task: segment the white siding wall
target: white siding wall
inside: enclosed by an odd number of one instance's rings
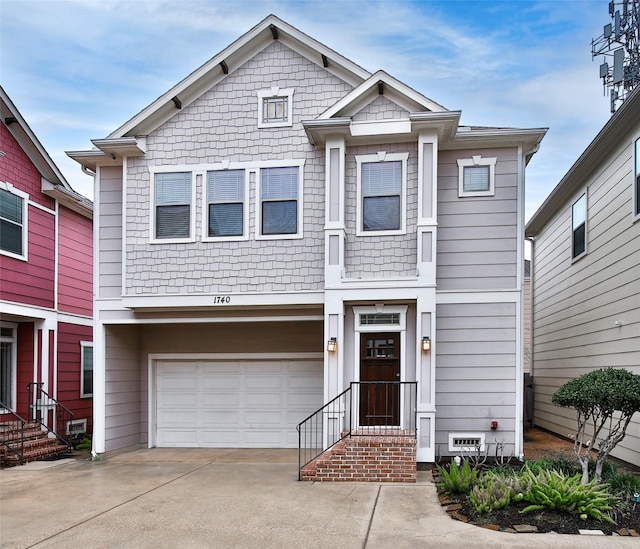
[[[640,223],[632,223],[632,182],[633,156],[631,137],[621,140],[624,144],[612,153],[596,174],[565,205],[536,238],[533,260],[534,316],[534,342],[535,424],[564,436],[575,432],[575,411],[553,406],[550,401],[553,394],[562,384],[591,370],[606,367],[621,367],[640,375]],[[571,205],[586,189],[588,193],[587,234],[587,255],[572,264],[571,257]],[[611,454],[630,463],[640,463],[640,414],[636,414],[625,439]],[[620,328],[615,323],[620,320],[624,323]]]
[[[514,453],[516,418],[516,307],[514,303],[439,304],[436,309],[437,324],[436,341],[436,443],[439,447],[440,455],[447,455],[448,437],[449,432],[462,432],[485,433],[485,442],[494,444],[496,440],[505,442],[505,456]],[[499,421],[499,429],[493,432],[490,427],[493,420]],[[495,456],[495,446],[491,446],[490,454]]]
[[[518,265],[517,250],[518,241],[517,226],[518,172],[517,149],[494,149],[451,151],[440,151],[438,166],[438,242],[436,275],[438,290],[503,289],[515,289]],[[458,198],[458,170],[457,159],[469,158],[474,155],[498,158],[495,170],[495,196]]]
[[[98,298],[119,298],[122,292],[122,167],[101,167],[100,172],[100,183],[98,191],[99,213],[98,225],[99,229],[99,247],[97,260],[99,272],[99,283],[96,289]]]

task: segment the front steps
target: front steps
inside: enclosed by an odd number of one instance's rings
[[[69,449],[67,445],[62,444],[55,438],[50,438],[48,432],[43,430],[39,422],[27,422],[24,427],[23,463],[51,458],[68,453]],[[21,436],[20,429],[21,423],[16,421],[0,423],[0,441],[5,443],[0,445],[0,462],[2,466],[20,465],[20,458],[17,452],[21,452]],[[6,445],[10,446],[15,452],[10,450]]]
[[[348,481],[371,482],[391,482],[414,483],[417,477],[416,448],[416,436],[371,435],[347,436],[301,469],[301,480],[314,481]]]

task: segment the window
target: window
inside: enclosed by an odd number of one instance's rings
[[[635,141],[635,170],[634,193],[634,214],[636,217],[640,217],[640,138]]]
[[[406,168],[408,153],[398,153],[388,154],[383,151],[375,155],[355,156],[358,167],[358,223],[357,234],[361,236],[373,233],[398,234],[403,234],[405,230],[405,210]]]
[[[281,89],[276,86],[268,90],[261,90],[257,92],[258,98],[258,128],[278,127],[292,126],[292,104],[294,89]]]
[[[154,182],[154,207],[155,221],[154,238],[158,240],[180,239],[182,240],[191,238],[192,230],[192,176],[190,172],[176,172],[174,173],[155,173]]]
[[[28,194],[22,192],[14,188],[11,184],[0,182],[0,253],[19,259],[26,259],[27,237],[27,216]]]
[[[495,165],[498,158],[483,158],[480,156],[474,156],[468,159],[458,159],[457,162],[459,169],[459,176],[458,191],[459,197],[484,196],[493,196],[495,193]]]
[[[299,228],[299,221],[300,205],[299,196],[302,166],[289,166],[287,167],[269,167],[260,169],[260,236],[292,235],[301,236]]]
[[[242,237],[245,233],[245,216],[246,212],[245,203],[245,170],[237,169],[233,170],[211,171],[207,173],[207,237]]]
[[[578,258],[586,253],[586,192],[573,204],[572,209],[572,258]]]
[[[0,327],[0,410],[3,405],[9,408],[13,408],[14,404],[16,381],[16,346],[15,325],[3,324]]]
[[[89,342],[81,342],[81,397],[93,397],[93,343]]]

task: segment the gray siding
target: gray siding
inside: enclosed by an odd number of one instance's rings
[[[438,165],[438,239],[436,277],[439,290],[516,289],[518,264],[517,247],[519,237],[517,228],[518,170],[517,149],[512,148],[454,151],[440,151]],[[457,159],[469,158],[474,155],[498,158],[495,170],[495,196],[459,198],[458,193],[458,170]]]
[[[144,410],[141,403],[142,373],[138,360],[138,326],[110,326],[105,329],[106,336],[105,374],[106,384],[106,450],[110,451],[142,443],[140,426],[141,422],[141,414]]]
[[[346,231],[345,254],[345,270],[347,278],[381,278],[399,276],[416,276],[417,258],[417,238],[416,234],[417,212],[417,143],[406,143],[404,144],[385,144],[372,146],[348,147],[346,153],[345,182],[345,221]],[[356,155],[374,154],[383,150],[388,153],[409,152],[407,168],[406,235],[375,236],[356,236],[357,224],[357,172]]]
[[[614,151],[592,179],[585,182],[584,188],[572,197],[536,238],[533,260],[534,316],[534,340],[535,424],[565,436],[575,431],[575,411],[558,407],[551,405],[551,396],[562,384],[591,370],[606,367],[621,367],[640,375],[640,223],[632,223],[632,181],[633,157],[631,139],[626,139],[623,146]],[[571,257],[571,205],[587,188],[587,255],[572,263]],[[626,437],[611,454],[630,463],[640,463],[640,414],[636,414]],[[619,327],[614,323],[620,320],[624,323]]]
[[[403,109],[393,102],[383,96],[379,96],[351,118],[354,122],[365,121],[374,121],[398,119],[408,119],[409,115],[409,112]]]
[[[447,455],[449,432],[484,433],[486,443],[505,442],[505,455],[513,454],[516,408],[516,307],[514,303],[487,303],[483,304],[443,304],[436,307],[436,407],[437,411],[436,440],[441,455]],[[499,422],[499,429],[491,432],[490,423],[493,419]],[[496,450],[492,445],[490,454]]]
[[[324,248],[324,151],[315,149],[308,141],[300,120],[314,118],[351,90],[350,86],[275,40],[262,51],[189,106],[183,109],[148,137],[146,157],[131,162],[127,187],[127,269],[126,292],[131,295],[142,294],[294,291],[317,290],[323,288]],[[250,189],[249,241],[200,243],[203,188],[197,190],[196,242],[184,244],[149,244],[149,174],[147,165],[196,164],[212,164],[225,159],[244,162],[272,160],[305,159],[304,200],[304,239],[255,241],[255,213],[256,187]],[[295,89],[293,100],[293,128],[257,129],[257,91],[273,86]]]
[[[100,185],[98,190],[99,218],[97,225],[98,229],[99,248],[97,252],[97,259],[99,276],[97,292],[97,298],[120,298],[122,291],[122,167],[102,167],[100,171]]]

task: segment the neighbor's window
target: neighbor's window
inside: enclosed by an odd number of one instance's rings
[[[258,127],[262,128],[273,127],[292,126],[292,105],[294,89],[282,89],[275,87],[268,90],[261,90],[257,92],[258,98]]]
[[[572,258],[576,258],[586,253],[586,192],[573,204],[572,209]]]
[[[300,172],[302,168],[298,166],[264,168],[260,169],[260,216],[261,222],[260,235],[264,236],[277,235],[297,235],[299,231],[299,196]]]
[[[26,226],[28,195],[16,189],[10,184],[0,182],[0,253],[20,259],[26,259],[27,233]]]
[[[191,235],[192,185],[192,174],[188,172],[177,172],[173,173],[155,173],[155,230],[154,235],[155,239],[188,239]]]
[[[634,193],[634,216],[640,216],[640,138],[635,143],[635,170]]]
[[[243,236],[245,230],[244,226],[245,212],[245,170],[233,170],[211,171],[207,174],[208,189],[207,193],[208,215],[208,237],[224,237]]]
[[[498,158],[483,158],[480,156],[473,156],[472,158],[466,159],[458,159],[457,162],[459,169],[459,176],[458,191],[459,197],[484,196],[491,196],[495,194],[495,165]]]
[[[81,397],[89,397],[93,396],[93,343],[89,342],[81,342]]]
[[[359,193],[358,208],[358,234],[363,235],[375,232],[386,232],[399,233],[404,231],[404,221],[406,177],[406,169],[408,153],[399,153],[389,154],[382,152],[375,155],[365,155],[356,157],[358,168],[358,189]]]

